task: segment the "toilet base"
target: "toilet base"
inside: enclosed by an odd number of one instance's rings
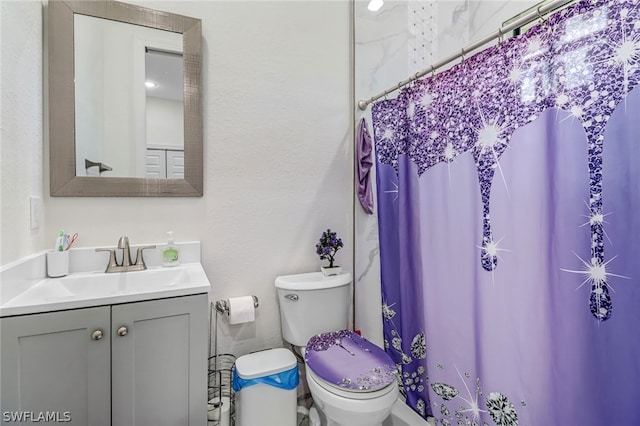
[[[309,426],[322,426],[320,415],[318,411],[315,406],[312,406],[309,411]]]
[[[309,386],[314,402],[313,407],[315,422],[322,426],[382,426],[382,422],[388,417],[397,398],[398,392],[397,382],[393,382],[383,393],[378,392],[375,397],[364,399],[353,399],[337,395],[335,390],[330,391],[322,387],[315,379],[308,368],[306,374]]]

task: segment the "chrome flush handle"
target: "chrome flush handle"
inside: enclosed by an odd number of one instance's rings
[[[298,296],[297,294],[288,294],[284,296],[287,299],[293,301],[297,301],[299,297]]]

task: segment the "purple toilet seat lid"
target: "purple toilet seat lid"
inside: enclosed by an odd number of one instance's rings
[[[396,380],[397,367],[391,358],[383,350],[357,334],[347,330],[325,333],[314,336],[308,341],[305,352],[305,360],[308,367],[318,376],[327,382],[346,390],[357,391],[375,391],[383,388]]]

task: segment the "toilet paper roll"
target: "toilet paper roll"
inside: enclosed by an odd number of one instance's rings
[[[255,321],[255,313],[254,300],[252,296],[241,296],[243,297],[229,298],[229,324],[237,324],[251,322]]]
[[[223,397],[219,400],[215,398],[209,401],[208,422],[210,425],[219,426],[230,426],[231,408],[231,401],[229,397]]]

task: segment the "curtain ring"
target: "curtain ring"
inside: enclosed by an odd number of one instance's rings
[[[543,24],[546,24],[546,20],[543,16],[540,10],[542,6],[541,4],[540,6],[538,6],[536,10],[539,18],[541,22],[539,23]]]
[[[463,47],[461,50],[461,64],[464,64],[465,60],[465,50]]]
[[[432,63],[431,68],[432,78],[436,77],[435,76],[435,68],[433,64]]]
[[[501,28],[499,28],[498,31],[498,44],[500,48],[502,48],[503,40],[503,35],[504,35]]]

